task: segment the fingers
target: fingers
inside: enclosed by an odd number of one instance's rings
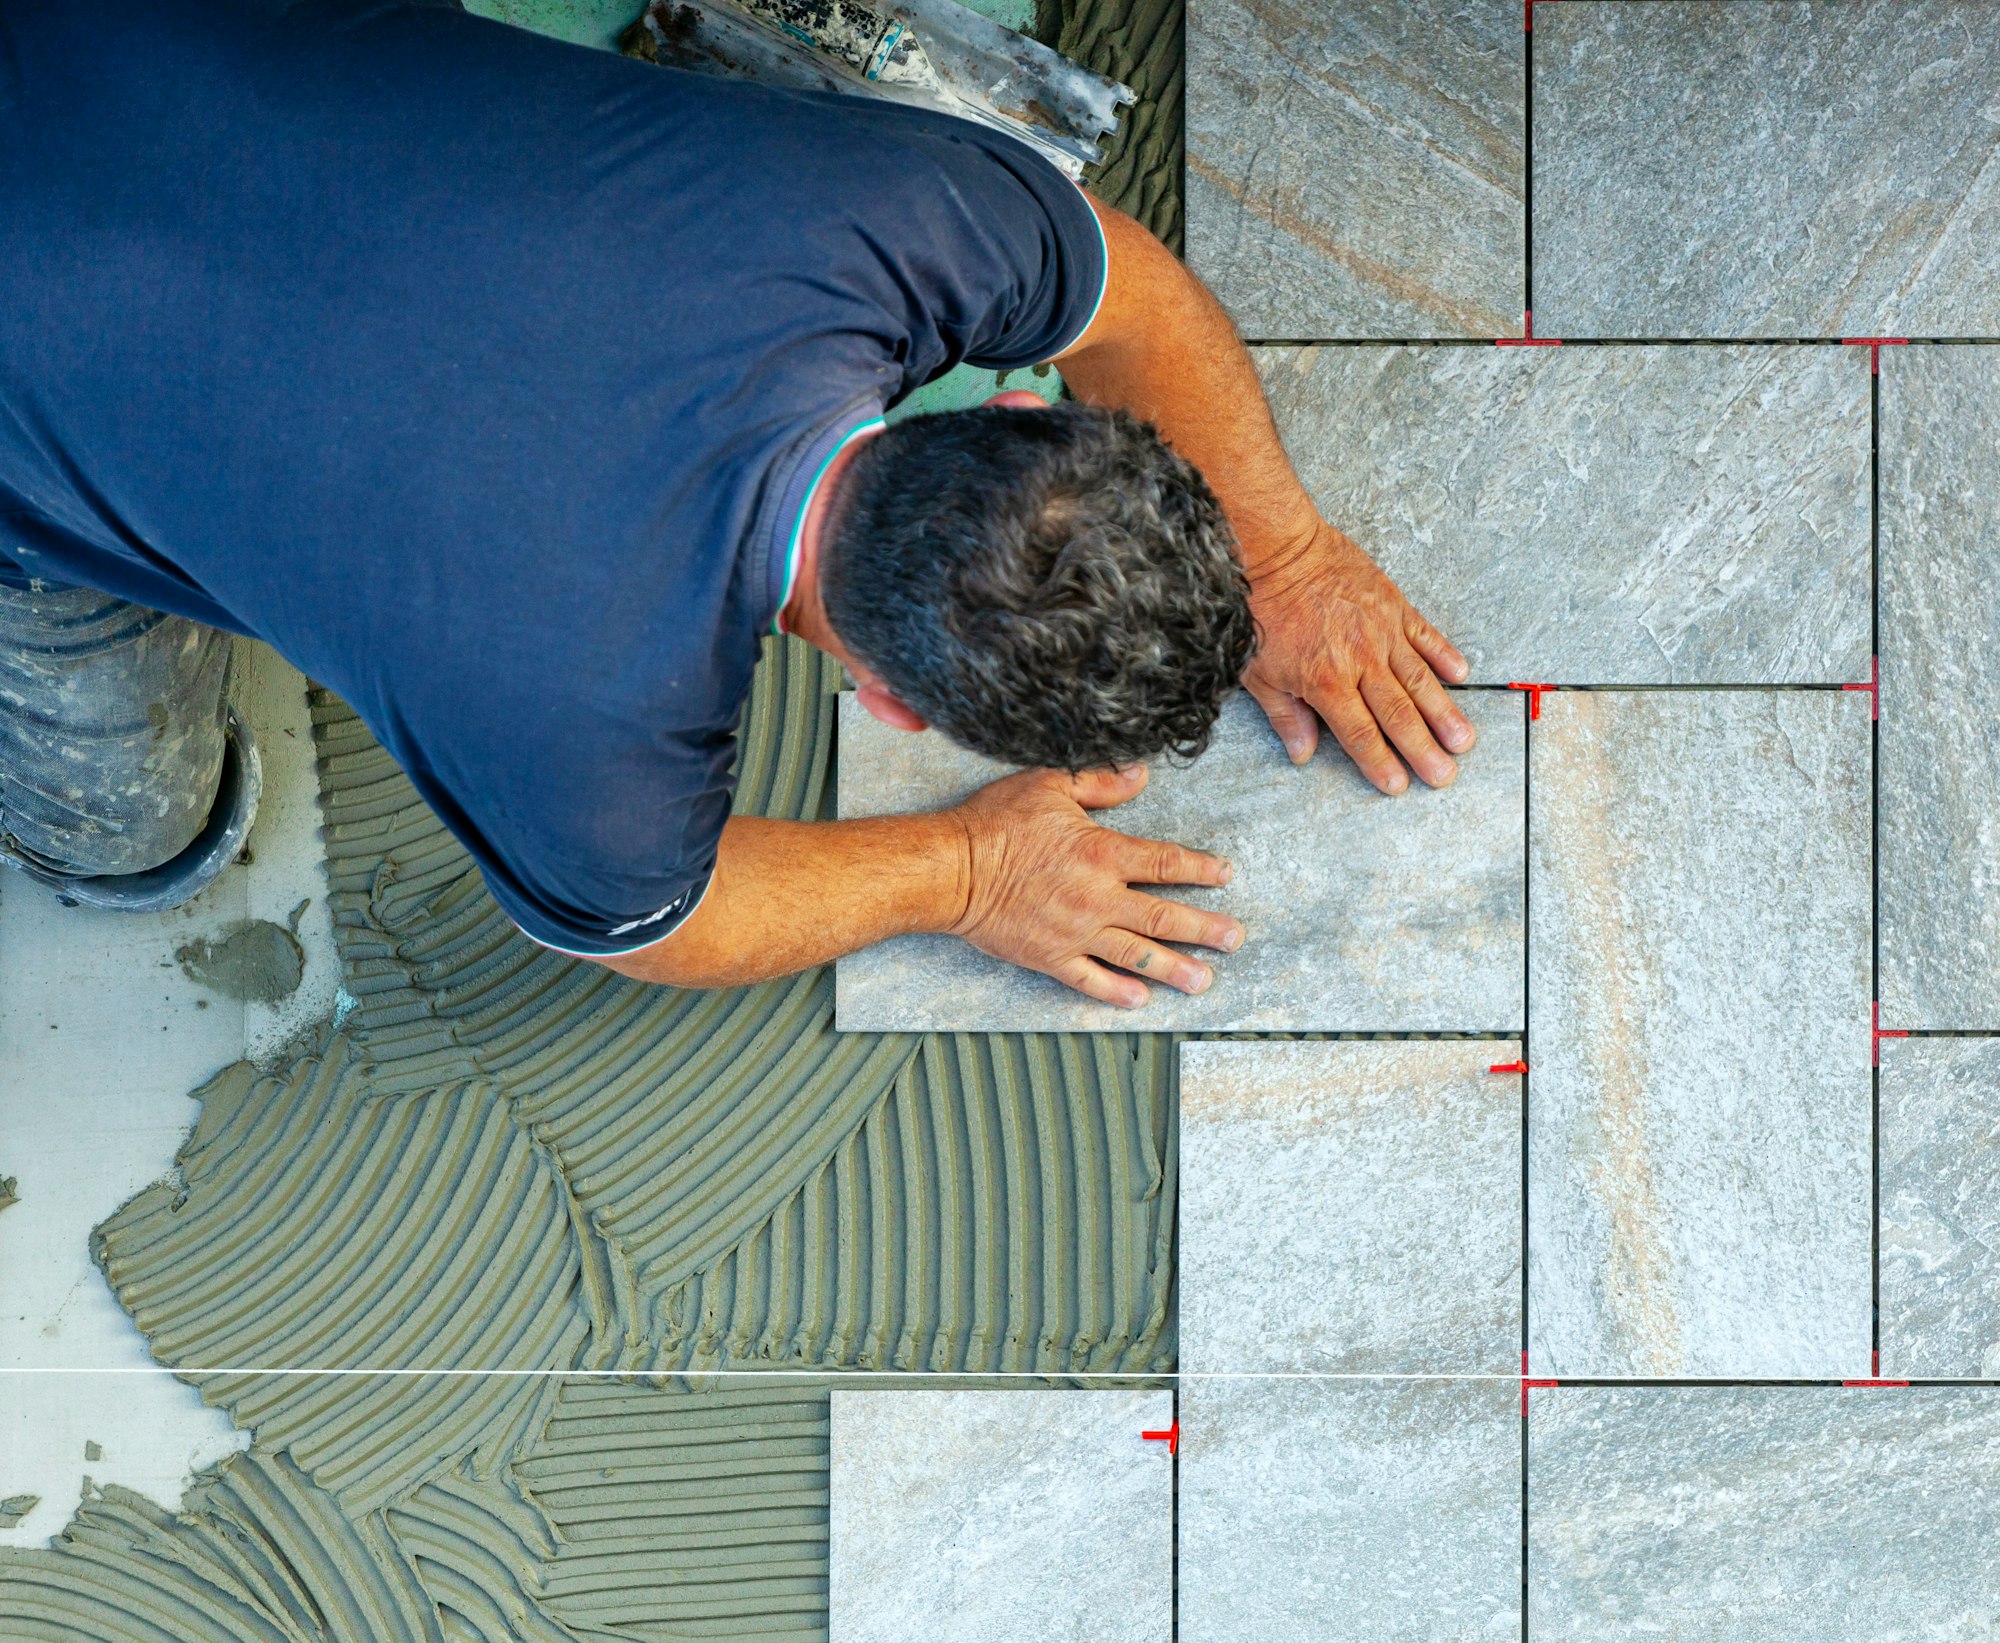
[[[1362,697],[1383,732],[1421,779],[1434,788],[1447,785],[1456,777],[1456,764],[1438,745],[1408,692],[1385,670],[1364,677],[1361,684]]]
[[[1387,795],[1404,791],[1408,784],[1407,772],[1385,741],[1373,710],[1354,686],[1344,686],[1316,704],[1336,738],[1367,780]]]
[[[1412,606],[1407,612],[1405,627],[1406,637],[1438,677],[1453,684],[1462,684],[1469,675],[1469,665],[1461,653]]]
[[[1127,802],[1144,789],[1150,774],[1142,763],[1116,769],[1097,769],[1063,776],[1069,796],[1084,809],[1110,808]]]
[[[1318,733],[1318,721],[1311,708],[1297,697],[1246,678],[1246,687],[1264,711],[1294,764],[1303,765],[1311,759],[1316,749]]]
[[[1091,949],[1091,955],[1150,980],[1162,982],[1184,993],[1197,994],[1206,990],[1214,978],[1209,967],[1201,961],[1123,929],[1106,929]]]
[[[1126,1009],[1138,1008],[1148,1001],[1150,994],[1146,985],[1133,977],[1121,975],[1089,958],[1080,956],[1058,963],[1049,972],[1056,980],[1098,1001]]]
[[[1146,937],[1152,941],[1201,946],[1227,953],[1237,951],[1246,936],[1242,925],[1234,918],[1161,897],[1132,893],[1120,903],[1114,915],[1117,928]]]
[[[1195,885],[1216,888],[1226,886],[1233,876],[1232,864],[1221,858],[1162,841],[1112,834],[1106,842],[1114,856],[1113,865],[1127,883]]]
[[[1403,648],[1392,658],[1392,671],[1421,713],[1437,740],[1452,753],[1461,754],[1469,750],[1477,738],[1473,727],[1440,683],[1430,667],[1414,650]]]

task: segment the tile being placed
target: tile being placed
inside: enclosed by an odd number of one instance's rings
[[[1936,1038],[1885,1041],[1881,1047],[1880,1284],[1882,1374],[1892,1377],[2000,1379],[2000,1039]]]
[[[1870,387],[1865,349],[1742,346],[1595,349],[1261,348],[1253,351],[1285,444],[1322,514],[1363,546],[1470,659],[1475,684],[1518,680],[1631,684],[1848,682],[1868,677],[1870,565]]]
[[[1884,1026],[2000,1030],[2000,753],[1991,728],[2000,718],[2000,564],[1993,545],[2000,495],[2000,348],[1915,347],[1884,350],[1881,390],[1881,999]]]
[[[1183,1381],[1180,1399],[1180,1637],[1187,1643],[1434,1643],[1437,1639],[1502,1641],[1519,1637],[1521,1457],[1518,1394],[1515,1381],[1195,1377]]]
[[[1861,0],[1850,5],[1571,1],[1534,9],[1534,305],[1537,330],[1545,337],[1691,337],[1990,336],[2000,332],[2000,37],[1989,0]]]
[[[1532,741],[1529,1153],[1529,1335],[1533,1373],[1556,1376],[1856,1377],[1869,1374],[1871,1197],[1869,722],[1866,696],[1836,692],[1686,692],[1564,692],[1546,698]]]
[[[1171,1429],[1174,1399],[1164,1391],[834,1391],[832,1395],[830,1502],[830,1635],[841,1643],[897,1643],[949,1637],[961,1643],[1165,1643],[1172,1631],[1172,1466],[1166,1443],[1142,1440],[1141,1431]]]
[[[1726,1638],[1731,1643],[1805,1643],[1825,1639],[1868,1639],[1888,1643],[1951,1643],[2000,1635],[2000,1588],[1993,1579],[1992,1549],[2000,1529],[2000,1393],[1985,1388],[1699,1387],[1561,1388],[1534,1391],[1529,1420],[1529,1635],[1553,1643]]]
[[[1185,1372],[1516,1373],[1520,1343],[1520,1079],[1487,1070],[1519,1058],[1517,1042],[1484,1040],[1427,1042],[1188,1043],[1181,1048],[1179,1343]]]
[[[1517,1030],[1521,1014],[1523,704],[1510,692],[1466,692],[1458,698],[1481,738],[1450,787],[1385,798],[1365,783],[1329,736],[1308,768],[1292,768],[1262,714],[1246,695],[1228,702],[1208,753],[1189,766],[1156,763],[1144,793],[1098,819],[1120,831],[1221,854],[1236,867],[1226,891],[1171,889],[1174,898],[1228,909],[1249,932],[1239,953],[1214,956],[1214,984],[1192,997],[1155,986],[1151,1003],[1137,1014],[1094,1002],[1037,973],[1012,967],[948,936],[905,936],[838,961],[835,1011],[841,1030],[901,1031]],[[914,735],[880,726],[847,694],[840,705],[839,814],[844,818],[933,809],[957,802],[1006,770],[932,732]]]
[[[1511,0],[1363,0],[1336,6],[1301,0],[1188,0],[1186,198],[1188,259],[1249,337],[1518,337],[1524,293],[1524,75],[1520,7]]]

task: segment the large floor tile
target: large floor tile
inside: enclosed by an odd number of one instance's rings
[[[1498,1643],[1519,1637],[1521,1468],[1518,1396],[1513,1382],[1254,1378],[1184,1380],[1181,1393],[1180,1638],[1187,1643]]]
[[[1303,0],[1189,0],[1187,30],[1187,248],[1190,265],[1213,288],[1247,336],[1271,338],[1519,336],[1524,294],[1524,69],[1519,7],[1508,0],[1366,0],[1335,6]]]
[[[1881,994],[1884,1026],[2000,1030],[2000,746],[1992,732],[2000,713],[2000,560],[1994,545],[2000,518],[2000,347],[1915,347],[1884,350],[1881,396]]]
[[[1868,1374],[1870,1345],[1869,728],[1866,697],[1838,692],[1576,692],[1550,696],[1532,730],[1529,1333],[1534,1372],[1549,1375],[1858,1376]]]
[[[1880,1158],[1881,1350],[1885,1376],[2000,1378],[2000,1039],[1938,1038],[1886,1042],[1882,1045]]]
[[[1529,1465],[1529,1634],[1540,1643],[1597,1643],[1686,1638],[1748,1643],[1816,1643],[1834,1639],[1892,1643],[1958,1643],[2000,1635],[2000,1588],[1993,1579],[1992,1549],[2000,1529],[2000,1392],[1957,1388],[1556,1388],[1532,1394]]]
[[[1570,1],[1534,11],[1534,308],[1538,333],[1554,337],[1991,336],[2000,330],[2000,146],[2000,35],[1988,0],[1866,0],[1849,5]]]
[[[1262,714],[1246,695],[1229,702],[1208,753],[1189,766],[1157,762],[1141,796],[1099,818],[1117,830],[1219,853],[1235,865],[1227,891],[1173,890],[1181,899],[1228,908],[1249,932],[1239,953],[1215,956],[1213,986],[1193,997],[1155,986],[1151,1003],[1136,1013],[1096,1003],[1044,976],[1004,964],[949,936],[902,937],[841,960],[837,968],[837,1026],[846,1031],[1363,1030],[1514,1031],[1521,1014],[1523,703],[1517,695],[1469,691],[1459,701],[1481,736],[1451,787],[1384,798],[1364,782],[1329,736],[1309,768],[1292,768]],[[843,818],[930,809],[956,802],[1005,770],[931,732],[916,736],[883,727],[845,695],[840,715],[839,811]]]
[[[1870,381],[1865,349],[1665,346],[1609,349],[1261,348],[1254,351],[1284,442],[1323,515],[1366,549],[1470,659],[1475,684],[1520,680],[1632,684],[1848,682],[1868,677]]]
[[[1172,1632],[1172,1466],[1166,1443],[1142,1439],[1142,1430],[1170,1430],[1174,1399],[1166,1392],[1086,1391],[837,1391],[831,1397],[830,1634],[842,1643],[900,1643],[947,1636],[968,1643],[1166,1643]]]
[[[1516,1042],[1188,1042],[1181,1050],[1180,1347],[1184,1372],[1511,1373],[1518,1362],[1521,1320],[1521,1081],[1488,1069],[1519,1058]]]

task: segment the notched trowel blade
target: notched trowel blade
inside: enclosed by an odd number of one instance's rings
[[[653,0],[621,42],[627,54],[672,66],[791,86],[873,96],[925,106],[994,126],[1033,144],[1074,178],[1099,158],[1101,138],[1115,130],[1120,108],[1135,99],[1130,89],[950,0],[892,0],[875,7],[858,0]]]

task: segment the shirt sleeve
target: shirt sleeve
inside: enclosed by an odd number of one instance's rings
[[[494,815],[476,823],[429,770],[411,769],[414,784],[473,857],[496,904],[521,931],[538,944],[577,957],[605,958],[637,952],[671,935],[698,909],[712,880],[722,828],[731,810],[728,789],[717,785],[689,789],[677,800],[668,786],[644,810],[611,802],[580,808],[564,806],[521,827]]]
[[[852,127],[867,127],[880,146],[863,144],[876,173],[896,176],[896,187],[860,189],[849,179],[821,178],[840,198],[852,235],[868,252],[845,265],[879,302],[885,338],[905,377],[905,391],[962,362],[996,370],[1020,369],[1050,360],[1082,336],[1102,300],[1109,263],[1098,217],[1076,183],[1027,143],[987,126],[927,111],[866,104],[838,115]]]

